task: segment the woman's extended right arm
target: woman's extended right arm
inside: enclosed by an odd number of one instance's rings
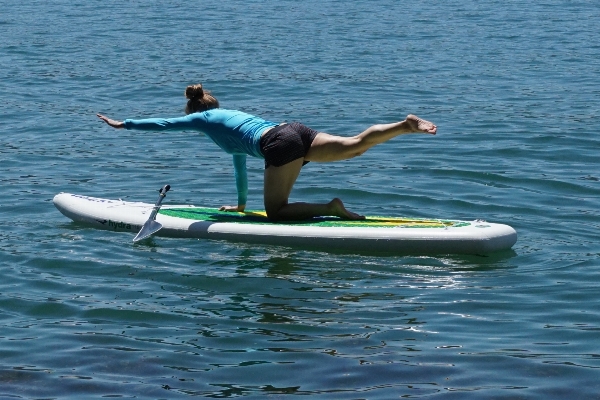
[[[101,114],[97,114],[98,117],[112,127],[119,129],[124,128],[129,129],[151,131],[179,130],[194,129],[199,129],[204,121],[195,114],[172,118],[158,118],[136,119],[127,119],[123,121],[119,121],[113,120]]]
[[[99,114],[97,114],[98,119],[99,118],[110,126],[117,129],[123,129],[124,127],[124,123],[121,121],[119,121],[113,120],[103,115]]]

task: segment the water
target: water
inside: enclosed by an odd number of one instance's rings
[[[595,2],[554,0],[528,3],[488,0],[478,2],[316,1],[221,1],[216,3],[39,1],[0,1],[0,181],[2,188],[0,222],[0,398],[124,398],[247,397],[306,395],[329,399],[441,398],[446,399],[600,399],[599,205],[598,128],[600,89],[599,7]],[[331,164],[308,164],[293,191],[293,200],[324,201],[338,196],[359,213],[490,220],[511,224],[520,234],[513,251],[488,257],[388,257],[344,255],[221,242],[159,238],[133,246],[130,235],[92,230],[72,223],[53,208],[51,199],[59,191],[153,202],[158,188],[169,182],[173,187],[166,201],[212,206],[230,204],[236,200],[231,160],[204,137],[187,131],[162,134],[111,130],[94,118],[97,111],[116,118],[182,115],[185,85],[202,81],[226,107],[245,110],[275,121],[299,120],[318,130],[350,135],[378,122],[393,122],[412,112],[439,125],[437,137],[413,135],[396,139],[353,160]],[[262,206],[262,163],[249,160],[250,209]]]

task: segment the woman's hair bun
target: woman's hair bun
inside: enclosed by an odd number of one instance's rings
[[[198,84],[194,85],[186,86],[185,95],[189,100],[199,100],[203,99],[204,95],[204,91],[202,87],[202,84]]]
[[[198,112],[202,112],[210,109],[219,108],[219,103],[217,99],[212,95],[210,91],[203,90],[202,84],[188,85],[185,90],[185,95],[188,100],[185,109],[186,114]]]

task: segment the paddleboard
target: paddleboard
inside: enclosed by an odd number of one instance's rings
[[[197,207],[192,205],[163,205],[154,219],[163,226],[155,235],[159,236],[222,240],[271,245],[287,246],[312,250],[402,254],[485,254],[510,249],[517,241],[517,232],[507,225],[477,220],[473,221],[369,216],[364,220],[350,221],[332,217],[324,217],[295,222],[270,222],[263,211],[249,211],[244,213],[219,211],[214,208]],[[148,220],[155,206],[148,203],[106,199],[66,193],[60,193],[54,197],[53,201],[57,209],[68,218],[101,229],[122,232],[138,233]]]

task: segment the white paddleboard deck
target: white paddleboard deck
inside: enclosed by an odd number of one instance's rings
[[[371,217],[358,221],[346,221],[335,218],[316,218],[309,221],[280,223],[270,222],[261,211],[240,213],[222,212],[212,208],[197,207],[190,205],[163,205],[155,220],[164,226],[155,235],[160,236],[224,240],[259,244],[289,246],[315,250],[403,254],[485,254],[510,249],[517,241],[517,232],[508,225],[479,221],[467,221],[388,217]],[[148,219],[155,205],[147,203],[105,199],[66,193],[60,193],[54,197],[54,204],[61,213],[74,221],[84,223],[99,229],[137,233]]]

